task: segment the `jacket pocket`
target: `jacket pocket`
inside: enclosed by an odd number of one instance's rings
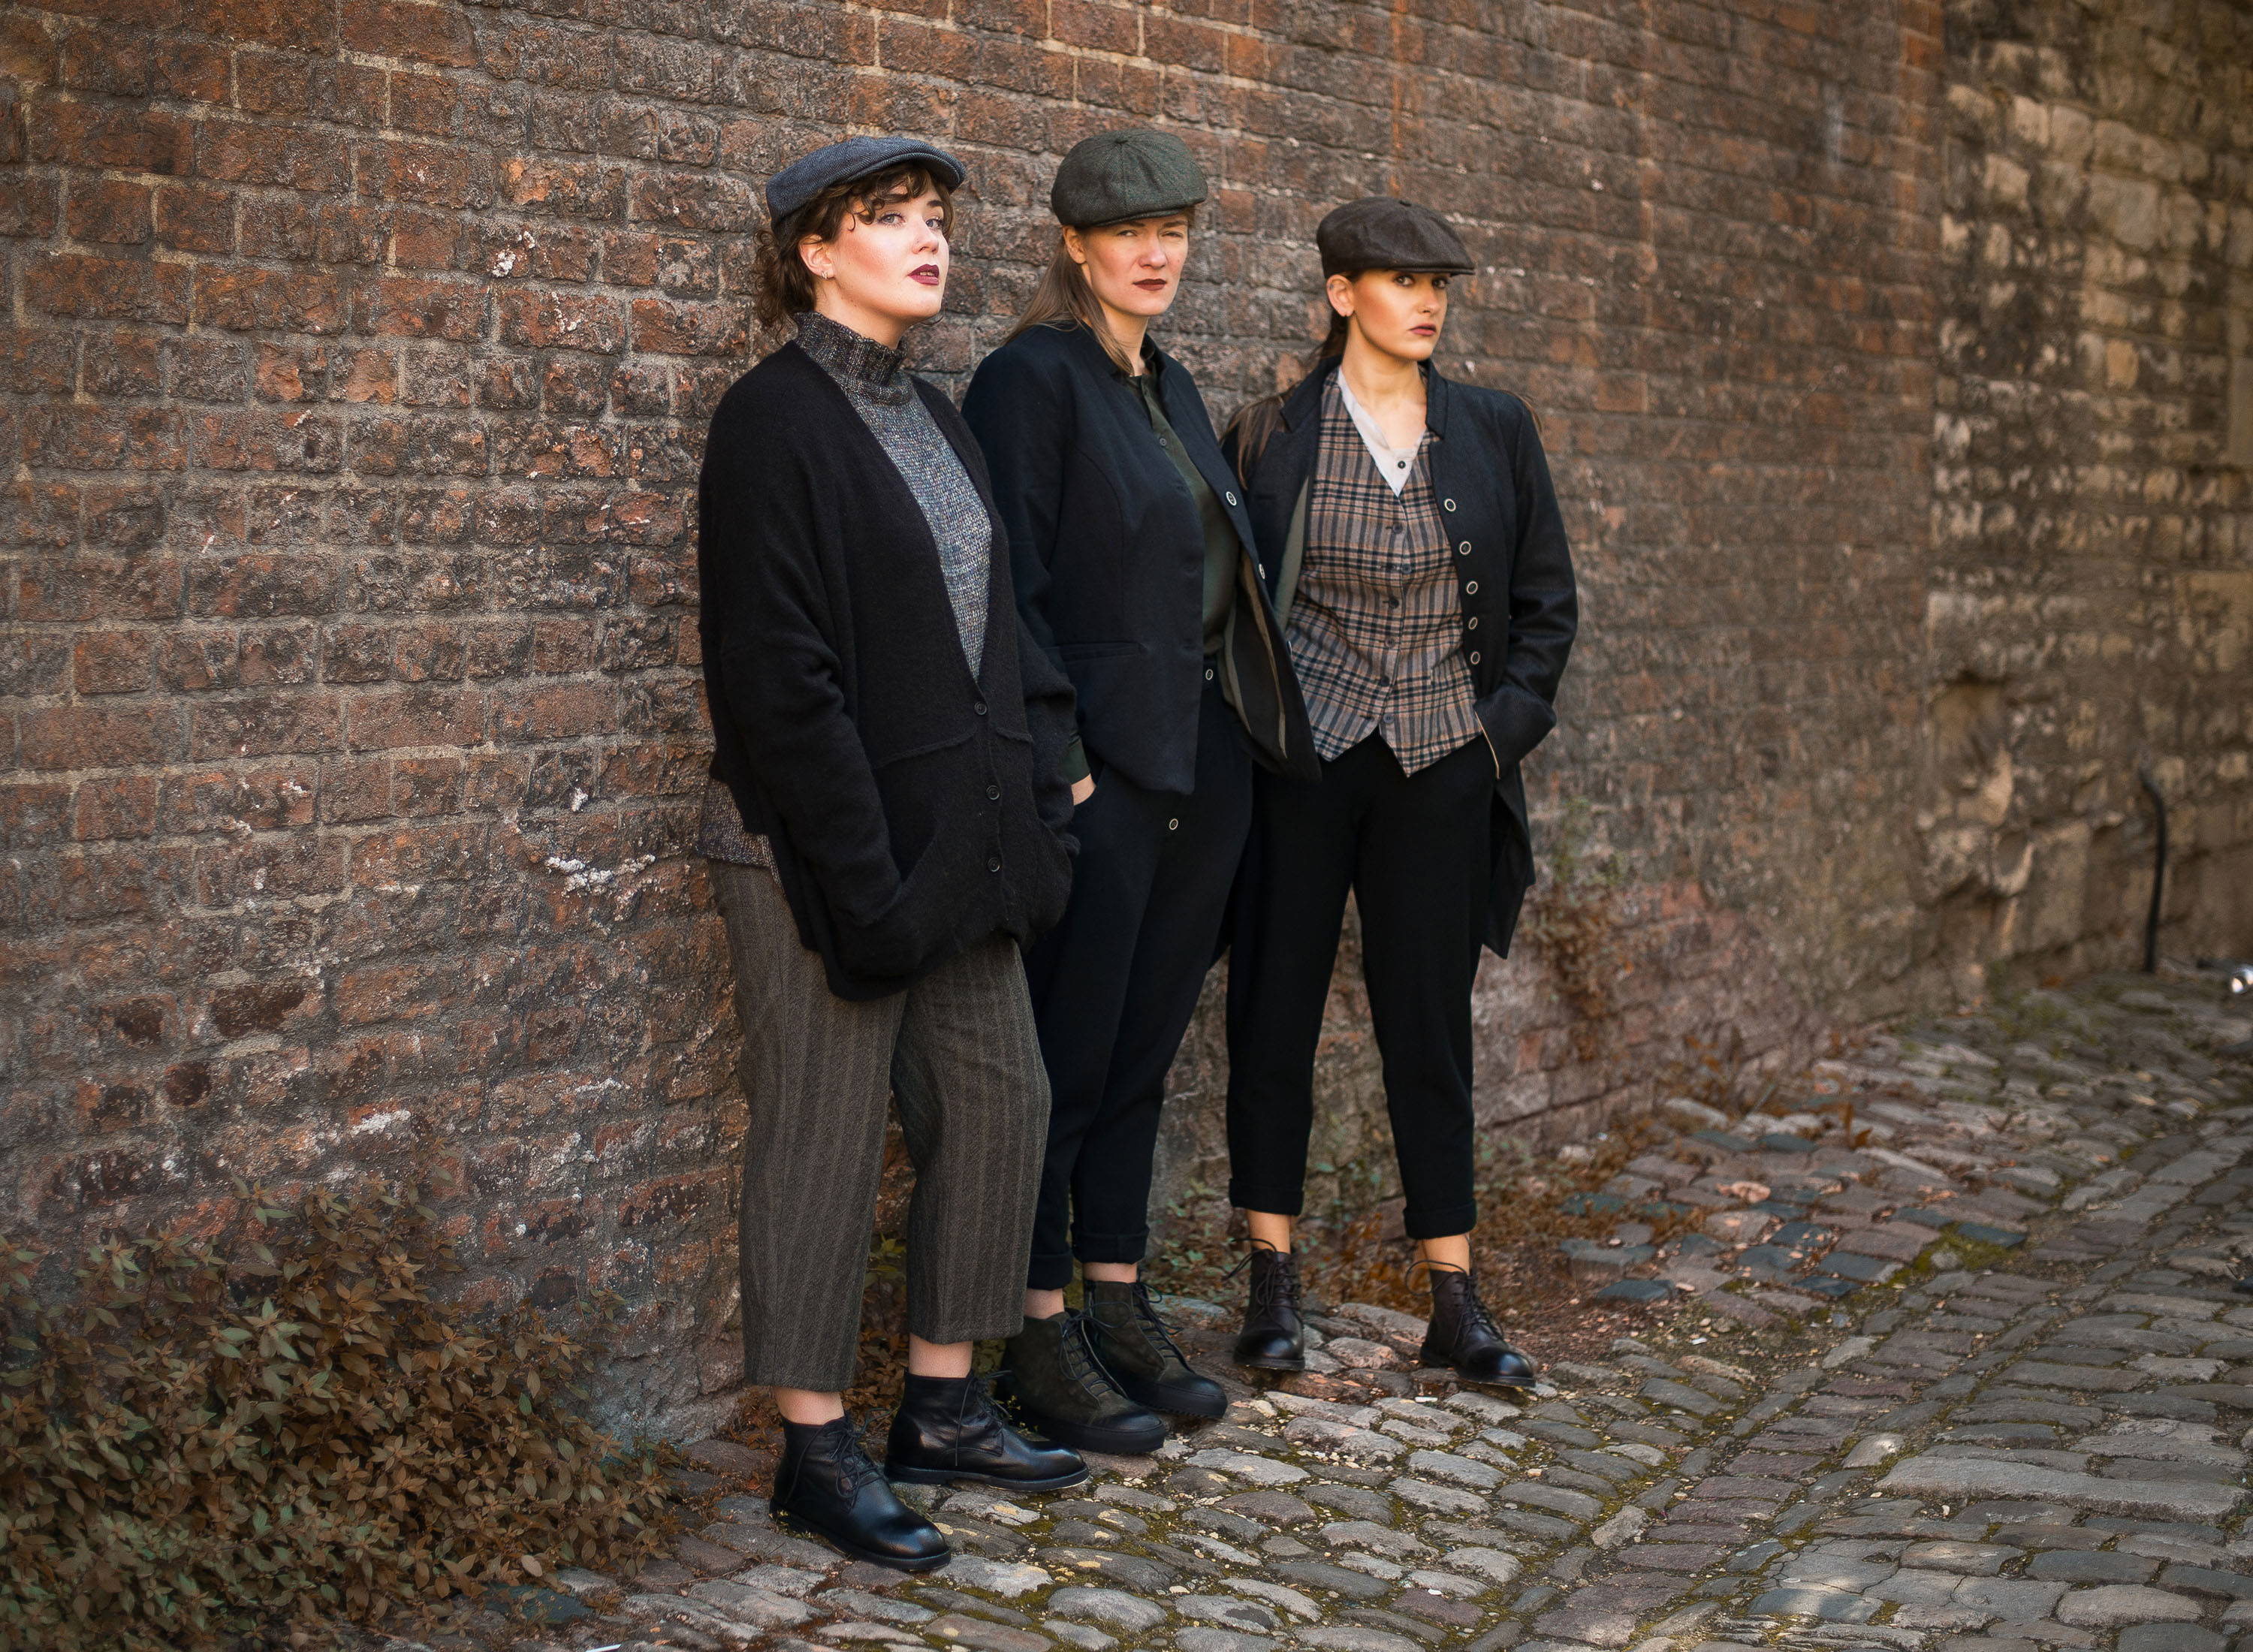
[[[932,919],[933,888],[945,882],[941,855],[929,853],[905,875],[893,901],[870,924],[854,924],[834,918],[834,949],[839,961],[854,975],[875,980],[913,974],[935,951],[941,926]]]
[[[1504,773],[1531,753],[1556,725],[1554,709],[1538,696],[1504,682],[1477,702],[1474,709],[1490,742],[1497,774]]]

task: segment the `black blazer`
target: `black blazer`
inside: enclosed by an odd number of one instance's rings
[[[711,773],[730,789],[750,832],[768,833],[803,943],[822,956],[832,991],[848,1000],[897,992],[960,949],[1001,932],[1028,944],[1062,915],[1071,883],[1070,798],[1059,771],[1072,727],[1071,687],[1038,649],[1022,645],[1005,558],[994,556],[983,659],[974,681],[961,648],[931,533],[904,479],[834,380],[792,343],[736,380],[715,410],[701,472],[698,558],[703,667],[715,740]],[[948,399],[919,379],[914,385],[992,510],[990,486],[975,443]]]
[[[971,382],[962,412],[985,453],[1009,545],[1018,604],[1032,638],[1070,677],[1077,693],[1080,732],[1090,759],[1150,790],[1185,794],[1193,789],[1203,666],[1203,529],[1192,493],[1158,441],[1137,391],[1086,329],[1035,326],[987,357]],[[1256,557],[1239,481],[1224,456],[1190,373],[1153,345],[1146,345],[1146,371],[1155,372],[1161,405],[1189,457],[1227,512],[1242,547],[1237,600],[1222,653],[1224,689],[1243,718],[1256,756],[1269,767],[1318,773],[1299,693]]]
[[[1495,882],[1486,940],[1496,951],[1506,953],[1525,891],[1536,878],[1519,763],[1556,724],[1553,703],[1576,631],[1577,599],[1569,548],[1542,447],[1529,408],[1513,395],[1450,380],[1426,366],[1431,480],[1454,548],[1464,654],[1472,669],[1479,715],[1499,764],[1492,823]],[[1295,518],[1303,533],[1302,501],[1316,466],[1323,390],[1341,364],[1332,357],[1294,387],[1269,417],[1246,416],[1231,428],[1227,448],[1245,479],[1251,519],[1270,588],[1296,574]]]

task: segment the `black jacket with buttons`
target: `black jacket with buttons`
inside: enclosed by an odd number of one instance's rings
[[[1465,658],[1472,669],[1478,716],[1492,745],[1498,771],[1493,813],[1494,890],[1487,939],[1497,952],[1506,951],[1522,902],[1536,876],[1519,763],[1555,725],[1554,701],[1577,629],[1577,597],[1568,545],[1544,453],[1531,413],[1516,396],[1449,380],[1426,366],[1429,474],[1454,554]],[[1303,548],[1307,495],[1316,464],[1324,389],[1341,363],[1334,356],[1280,401],[1249,412],[1231,429],[1226,450],[1243,475],[1253,533],[1276,607],[1287,613]]]
[[[1148,790],[1187,794],[1194,788],[1199,700],[1203,688],[1204,533],[1193,495],[1157,438],[1137,392],[1092,333],[1080,327],[1034,326],[991,353],[974,373],[962,411],[985,453],[1009,547],[1017,603],[1032,638],[1073,681],[1081,737],[1095,768],[1113,767]],[[1256,756],[1267,766],[1311,777],[1320,770],[1236,476],[1223,454],[1192,377],[1154,345],[1145,345],[1146,371],[1154,373],[1161,405],[1190,460],[1224,505],[1243,547],[1237,596],[1217,662],[1224,693],[1243,719]]]
[[[831,991],[849,1000],[895,993],[962,949],[1001,933],[1028,945],[1061,917],[1071,887],[1070,795],[1060,771],[1072,726],[1071,687],[1014,624],[1008,568],[997,544],[988,582],[989,618],[978,675],[969,670],[929,524],[898,470],[832,377],[792,343],[736,381],[715,412],[700,477],[699,568],[702,661],[715,743],[711,771],[733,794],[747,830],[767,836],[804,944],[822,956]],[[921,380],[913,384],[992,511],[983,460],[953,404]]]

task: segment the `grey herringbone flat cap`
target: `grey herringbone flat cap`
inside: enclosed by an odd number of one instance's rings
[[[1205,200],[1208,192],[1205,176],[1184,143],[1174,135],[1148,129],[1132,129],[1096,134],[1074,145],[1061,163],[1051,189],[1051,208],[1059,223],[1076,227],[1088,227],[1175,212]]]
[[[904,164],[922,164],[948,191],[959,187],[967,173],[959,159],[923,140],[900,136],[861,136],[823,147],[787,165],[767,180],[764,192],[772,227],[779,227],[782,220],[831,186]]]
[[[1476,267],[1454,230],[1434,211],[1396,198],[1364,198],[1334,209],[1319,223],[1315,237],[1323,275],[1353,275],[1371,268],[1470,274]]]

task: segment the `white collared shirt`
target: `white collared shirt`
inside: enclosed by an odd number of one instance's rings
[[[1343,405],[1378,471],[1396,497],[1400,495],[1407,481],[1424,434],[1420,429],[1407,445],[1397,447],[1386,444],[1381,427],[1353,395],[1341,371],[1336,380]]]

